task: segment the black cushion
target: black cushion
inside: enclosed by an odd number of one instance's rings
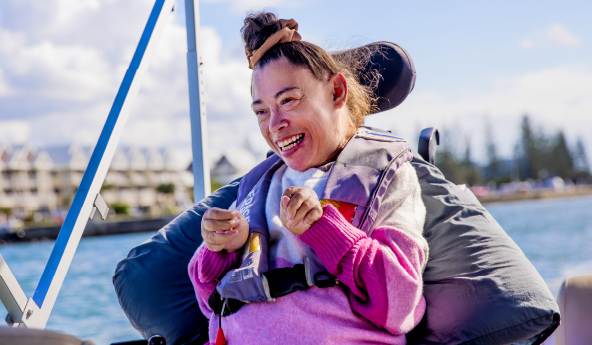
[[[424,234],[430,247],[430,255],[424,275],[424,294],[427,304],[427,311],[419,325],[407,337],[409,344],[504,344],[522,341],[526,344],[538,344],[558,326],[558,307],[544,281],[522,252],[486,210],[469,194],[445,179],[437,168],[417,157],[411,162],[418,174],[422,190],[422,197],[428,211]],[[183,344],[200,336],[207,337],[207,321],[200,313],[187,272],[188,262],[201,241],[200,230],[201,217],[207,208],[214,206],[227,208],[236,197],[239,181],[234,181],[182,214],[150,240],[132,249],[128,257],[119,263],[114,278],[115,288],[121,305],[132,324],[145,337],[157,334],[163,335],[172,344]]]
[[[428,305],[422,322],[407,337],[409,344],[507,344],[519,342],[526,344],[539,344],[555,330],[559,322],[559,309],[545,282],[520,249],[488,212],[471,193],[446,180],[438,169],[425,161],[416,154],[412,162],[418,176],[422,190],[422,199],[428,211],[423,233],[429,243],[429,259],[424,274],[424,296]]]
[[[366,71],[365,75],[371,75],[372,69],[380,72],[381,78],[374,90],[374,95],[378,100],[377,106],[379,113],[393,108],[402,103],[411,92],[414,86],[416,74],[414,66],[410,56],[404,49],[396,44],[389,42],[377,42],[369,45],[378,46],[368,64],[364,67]],[[365,50],[366,46],[345,51],[345,54],[349,52],[355,53],[356,50]],[[363,77],[361,83],[368,86],[371,81]],[[342,55],[344,52],[337,52]]]
[[[147,339],[154,335],[162,335],[169,344],[183,344],[195,342],[201,345],[208,340],[208,327],[207,320],[200,312],[192,285],[189,279],[187,266],[196,249],[201,243],[201,217],[208,208],[213,207],[228,208],[236,198],[238,187],[238,179],[225,186],[180,215],[149,240],[133,248],[125,259],[119,262],[116,268],[113,281],[120,305],[133,326]]]

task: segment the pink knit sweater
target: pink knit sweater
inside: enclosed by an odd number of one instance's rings
[[[242,344],[406,344],[405,334],[418,324],[425,312],[425,301],[422,295],[422,270],[426,257],[420,245],[404,232],[388,227],[376,228],[370,237],[347,222],[334,206],[328,205],[321,219],[299,237],[307,245],[313,248],[329,272],[337,277],[340,283],[337,287],[320,289],[314,286],[305,291],[300,291],[278,298],[273,302],[252,303],[244,306],[236,313],[222,319],[222,327],[229,345]],[[239,253],[212,252],[203,246],[196,252],[189,265],[189,272],[201,310],[210,320],[209,336],[211,340],[215,339],[219,318],[214,315],[207,303],[208,298],[226,272],[238,265]]]

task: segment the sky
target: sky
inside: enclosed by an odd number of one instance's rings
[[[239,32],[246,12],[266,8],[285,18],[296,18],[302,38],[330,50],[350,48],[377,41],[392,41],[404,47],[413,59],[417,73],[416,87],[403,104],[395,109],[368,117],[365,124],[390,130],[410,140],[414,148],[420,129],[435,126],[460,149],[470,141],[474,161],[484,162],[484,139],[486,127],[493,132],[501,156],[510,157],[518,136],[521,117],[526,114],[549,135],[563,129],[571,146],[581,136],[592,158],[592,139],[588,134],[592,124],[592,2],[586,1],[429,1],[239,0],[201,0],[200,5],[201,34],[200,49],[203,59],[210,156],[215,157],[226,150],[246,145],[264,153],[266,148],[250,106],[250,76]],[[153,5],[154,0],[1,0],[0,5],[0,142],[15,144],[28,142],[40,147],[67,144],[93,145],[97,140]],[[171,147],[189,162],[191,153],[187,75],[184,1],[176,1],[121,139],[121,145]]]

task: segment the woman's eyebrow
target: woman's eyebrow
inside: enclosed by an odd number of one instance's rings
[[[277,92],[274,97],[276,100],[282,93],[296,89],[299,89],[296,87],[287,87]]]
[[[283,89],[282,89],[275,94],[274,98],[277,99],[281,94],[295,89],[300,89],[297,87],[287,87]],[[261,99],[258,99],[253,101],[251,106],[253,107],[255,105],[260,104],[262,103]]]

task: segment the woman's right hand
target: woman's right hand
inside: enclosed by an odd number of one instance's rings
[[[235,252],[243,247],[248,239],[249,231],[249,226],[247,220],[236,210],[231,211],[224,209],[213,207],[205,212],[202,218],[201,229],[201,234],[207,248],[212,251],[218,251],[225,250],[229,253]]]

